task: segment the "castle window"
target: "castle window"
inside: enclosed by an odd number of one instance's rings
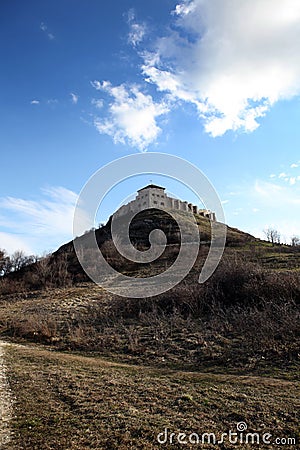
[[[154,204],[157,204],[157,201],[154,201]]]
[[[164,202],[161,202],[161,205],[164,206],[165,205]]]
[[[146,205],[146,202],[143,202],[143,205]]]

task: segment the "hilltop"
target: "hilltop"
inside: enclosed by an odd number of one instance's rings
[[[167,213],[160,210],[150,209],[137,214],[132,221],[130,227],[130,239],[134,247],[142,251],[149,248],[149,235],[155,228],[163,231],[167,239],[166,249],[161,257],[149,264],[141,264],[135,263],[121,256],[116,249],[111,239],[111,216],[107,223],[96,229],[88,230],[76,240],[84,246],[89,245],[90,235],[95,234],[98,245],[106,259],[115,269],[122,273],[133,276],[152,276],[165,270],[176,260],[180,247],[180,235],[178,226],[173,218]],[[13,292],[15,287],[19,290],[33,290],[45,287],[68,285],[81,282],[88,282],[89,279],[78,262],[74,249],[73,241],[70,241],[51,254],[41,260],[8,274],[11,286],[5,290]],[[257,263],[266,269],[287,270],[296,271],[300,269],[299,246],[280,245],[261,240],[236,228],[226,226],[226,245],[225,254],[234,257],[241,257],[250,262]],[[200,271],[208,251],[211,239],[211,227],[209,219],[199,214],[195,214],[194,218],[199,229],[200,241],[200,247],[199,256],[195,268]],[[123,215],[117,219],[117,227],[124,228],[127,222],[127,216]],[[191,220],[191,216],[182,211],[178,212],[189,228]],[[86,251],[92,265],[94,260],[93,251],[87,246]],[[3,279],[2,292],[5,292]]]

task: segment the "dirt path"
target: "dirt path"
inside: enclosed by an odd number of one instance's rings
[[[270,376],[244,375],[225,373],[227,374],[210,372],[192,371],[188,371],[166,368],[161,368],[140,364],[135,364],[124,362],[119,362],[107,359],[100,356],[87,356],[74,353],[70,353],[59,351],[55,351],[46,347],[41,346],[37,344],[22,344],[11,342],[6,342],[0,341],[0,349],[5,346],[20,350],[20,354],[26,355],[26,354],[57,361],[63,363],[68,361],[81,363],[87,366],[95,367],[122,368],[150,375],[175,376],[181,379],[189,380],[218,381],[231,382],[233,383],[238,382],[242,384],[253,384],[272,387],[273,386],[291,386],[300,381],[296,380],[287,380],[278,377],[274,378]]]
[[[10,442],[11,438],[10,426],[10,422],[12,415],[12,395],[8,384],[7,377],[7,373],[6,366],[4,362],[4,355],[6,343],[0,341],[0,448],[3,448],[4,445]]]

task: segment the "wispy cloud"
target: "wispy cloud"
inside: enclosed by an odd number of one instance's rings
[[[254,195],[260,203],[269,208],[272,207],[278,210],[285,210],[287,214],[291,206],[300,205],[300,190],[293,187],[294,182],[289,184],[293,186],[285,185],[285,186],[275,183],[265,181],[257,180],[254,186]]]
[[[101,99],[97,99],[93,98],[91,101],[91,104],[97,108],[99,109],[103,108],[104,104],[104,101]]]
[[[54,106],[59,103],[58,99],[54,98],[49,98],[51,99],[44,99],[41,101],[37,99],[34,99],[30,101],[30,104],[33,105],[45,105]]]
[[[48,106],[49,105],[53,107],[54,106],[58,104],[59,103],[58,99],[54,98],[50,99],[49,98],[46,102]]]
[[[230,203],[227,204],[223,203],[228,224],[235,226],[256,236],[265,239],[263,230],[272,227],[279,231],[284,241],[289,243],[292,235],[300,235],[300,168],[299,166],[299,175],[295,168],[291,171],[295,174],[291,176],[289,170],[291,163],[277,173],[274,173],[266,179],[256,179],[249,183],[248,182],[238,185],[233,185],[234,191],[227,193],[230,197]],[[243,208],[239,207],[243,204]]]
[[[299,167],[299,163],[292,163],[290,166],[290,168],[298,168]]]
[[[79,99],[79,96],[71,92],[70,94],[72,103],[75,104],[77,104]]]
[[[34,200],[12,197],[8,197],[0,198],[0,204],[2,215],[0,218],[0,248],[3,248],[13,251],[20,248],[26,250],[31,249],[31,252],[40,252],[54,248],[72,238],[72,223],[77,194],[63,187],[52,187],[42,190],[42,195],[38,200]]]
[[[28,255],[35,254],[35,252],[33,248],[26,238],[25,239],[20,235],[12,233],[6,232],[1,232],[0,230],[0,248],[5,250],[8,254],[11,254],[18,250],[22,250],[23,251]]]
[[[300,37],[300,3],[294,0],[254,0],[247,2],[236,0],[186,0],[179,2],[173,14],[173,24],[170,32],[156,41],[155,50],[140,53],[144,60],[142,70],[146,80],[155,85],[159,91],[170,93],[173,99],[192,103],[196,107],[199,116],[204,122],[205,131],[213,136],[219,136],[230,130],[251,132],[259,126],[258,119],[264,116],[274,103],[283,99],[290,99],[300,93],[300,64],[298,44]]]
[[[146,33],[147,28],[145,23],[141,23],[137,22],[134,9],[130,9],[128,13],[128,23],[130,30],[128,36],[128,42],[135,47],[142,42],[144,37]]]
[[[97,90],[101,90],[102,89],[102,85],[100,81],[96,80],[92,81],[90,81],[91,86]]]
[[[49,40],[51,40],[55,39],[55,38],[54,34],[48,31],[48,26],[43,22],[41,22],[40,26],[40,30],[44,32],[47,36]]]
[[[279,180],[281,178],[285,178],[283,179],[287,178],[287,174],[285,172],[281,172],[278,176]]]
[[[151,144],[155,142],[161,130],[157,122],[158,118],[169,112],[169,108],[166,102],[155,102],[151,96],[142,92],[137,85],[133,85],[127,86],[124,84],[117,86],[113,86],[110,82],[106,81],[103,82],[95,81],[90,83],[98,90],[101,90],[106,93],[113,99],[109,105],[108,110],[108,115],[104,118],[96,118],[94,122],[96,127],[100,133],[108,135],[112,137],[115,143],[129,144],[143,151]]]
[[[283,182],[289,183],[292,186],[296,185],[300,180],[300,164],[298,163],[292,163],[286,171],[280,172],[278,175],[274,174],[270,175],[270,176],[273,180],[277,179]],[[292,171],[288,170],[292,168]],[[299,169],[298,171],[295,169]]]

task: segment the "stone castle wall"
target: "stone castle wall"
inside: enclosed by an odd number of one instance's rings
[[[166,209],[186,211],[186,212],[190,211],[195,214],[199,214],[209,218],[211,220],[215,221],[216,219],[215,214],[209,210],[199,209],[196,205],[170,197],[164,192],[164,188],[154,186],[150,186],[139,190],[135,200],[132,201],[127,204],[122,206],[116,211],[115,215],[118,216],[124,215],[130,212],[137,212],[149,208],[161,208]]]

